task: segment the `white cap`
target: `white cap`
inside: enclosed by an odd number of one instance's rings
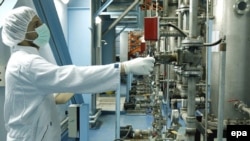
[[[3,20],[2,36],[2,40],[4,44],[10,47],[12,47],[16,45],[25,39],[26,31],[27,33],[27,28],[30,22],[36,14],[36,12],[32,9],[28,7],[24,6],[13,9],[10,13],[7,14],[7,15],[4,21]]]

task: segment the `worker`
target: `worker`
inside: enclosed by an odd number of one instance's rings
[[[5,45],[12,48],[12,53],[7,65],[5,77],[6,79],[4,114],[5,125],[7,132],[7,141],[59,141],[61,133],[59,120],[56,114],[56,107],[53,96],[53,93],[69,92],[76,93],[93,93],[104,92],[110,90],[115,90],[120,83],[120,74],[125,74],[132,73],[138,75],[148,75],[153,69],[155,59],[151,57],[139,58],[124,62],[105,65],[93,66],[76,66],[72,65],[60,66],[51,63],[39,55],[39,49],[44,47],[48,42],[50,38],[50,31],[46,24],[42,22],[34,10],[25,6],[13,9],[7,16],[4,21],[2,31],[2,40]]]

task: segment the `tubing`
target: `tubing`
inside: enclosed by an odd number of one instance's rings
[[[168,26],[172,27],[177,30],[185,37],[189,36],[186,34],[186,33],[176,26],[170,23],[164,23],[166,24],[161,24],[161,26]]]
[[[204,43],[203,46],[213,46],[217,45],[222,42],[223,39],[222,38],[217,41],[213,43]]]
[[[225,75],[226,59],[226,46],[224,42],[222,45],[221,43],[220,50],[220,66],[219,83],[219,95],[218,112],[218,121],[217,136],[217,140],[221,141],[223,136],[223,126],[224,110],[223,112],[224,108],[224,103],[225,87]]]

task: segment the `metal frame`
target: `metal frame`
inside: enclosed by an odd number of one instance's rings
[[[35,7],[39,16],[44,23],[46,23],[49,28],[51,32],[51,37],[49,43],[55,59],[58,65],[62,66],[63,65],[64,65],[72,64],[72,62],[68,49],[66,42],[61,26],[57,26],[61,24],[60,23],[55,6],[53,1],[49,0],[33,0]],[[71,100],[72,103],[75,104],[83,103],[84,101],[81,95],[74,95],[74,96]],[[56,36],[55,34],[56,32]]]
[[[64,65],[72,64],[72,62],[64,36],[61,26],[57,26],[61,24],[60,23],[55,6],[53,1],[49,0],[33,0],[34,5],[41,20],[47,24],[51,32],[51,38],[49,42],[50,46],[57,64],[61,66]],[[73,103],[83,103],[83,98],[79,95],[74,95],[74,96],[71,101]],[[55,34],[56,32],[56,36]]]

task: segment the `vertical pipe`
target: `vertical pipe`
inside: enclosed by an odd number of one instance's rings
[[[167,65],[167,94],[166,101],[169,102],[169,91],[170,93],[169,89],[170,77],[170,65]],[[169,107],[169,103],[167,103],[168,105]]]
[[[130,72],[128,75],[127,73],[127,77],[126,90],[126,102],[129,102],[129,92],[131,89],[131,85],[132,81],[131,83],[132,79],[131,81],[132,77],[132,75]]]
[[[155,75],[156,89],[156,95],[160,94],[159,93],[159,84],[160,86],[159,82],[160,70],[160,65],[158,62],[155,66],[155,70],[156,74]],[[155,43],[156,49],[156,53],[159,54],[160,52],[159,41],[156,41],[156,45]]]
[[[102,23],[101,21],[99,17],[97,17],[96,18],[96,40],[97,40],[96,47],[97,47],[96,49],[96,53],[95,57],[96,55],[96,60],[95,64],[97,65],[101,65],[102,63]],[[98,20],[97,18],[98,18],[99,18]]]
[[[158,9],[158,0],[156,0],[156,17],[159,16]]]
[[[102,45],[102,40],[101,42],[102,38],[102,28],[101,27],[102,25],[100,21],[97,23],[96,24],[96,33],[97,31],[96,35],[97,33],[96,37],[97,35],[96,39],[97,37],[96,41],[97,39],[97,43],[96,47],[101,47]]]
[[[190,0],[190,7],[189,12],[190,14],[189,27],[190,32],[189,37],[193,38],[197,37],[197,32],[198,34],[197,30],[198,16],[197,12],[198,14],[198,0]]]
[[[116,114],[115,129],[115,138],[118,139],[120,138],[120,86],[119,84],[116,92]]]
[[[211,79],[210,81],[211,73],[211,48],[206,48],[206,90],[205,107],[205,130],[204,141],[207,141],[207,131],[206,133],[208,126],[208,112],[209,114],[208,110],[209,106],[208,100],[210,97],[210,89]],[[210,34],[212,27],[211,29],[209,18],[209,16],[211,16],[209,13],[209,1],[207,1],[206,10],[207,10],[206,13],[207,13],[206,16],[206,41],[208,44],[211,40],[210,38],[211,32]]]
[[[217,136],[217,140],[220,141],[222,140],[223,134],[223,125],[224,113],[223,109],[224,111],[224,102],[225,86],[225,75],[226,59],[226,44],[224,43],[223,42],[220,46],[220,61],[219,78],[219,95],[218,112],[218,119]]]
[[[213,1],[215,0],[208,0],[208,1],[210,4],[210,8],[211,8],[209,12],[210,13],[209,16],[213,16],[213,10],[214,12],[213,7]]]
[[[179,10],[178,15],[178,28],[182,29],[182,23],[183,17],[182,19],[182,14]],[[181,37],[178,37],[177,47],[179,47],[177,48],[181,47]]]
[[[168,15],[168,0],[163,0],[163,17],[169,16]]]
[[[187,141],[194,141],[195,139],[195,132],[196,128],[194,127],[196,127],[195,122],[196,121],[195,116],[195,101],[196,85],[196,77],[190,76],[188,78],[188,97],[187,116],[186,120],[187,122],[187,130],[186,128]]]
[[[187,5],[189,4],[189,0],[184,0],[184,4]]]
[[[188,77],[188,108],[187,113],[188,111],[188,116],[195,116],[195,101],[194,103],[195,99],[196,88],[195,85],[196,87],[195,81],[195,77]]]

